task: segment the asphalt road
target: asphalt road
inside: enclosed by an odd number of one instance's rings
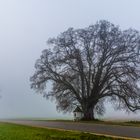
[[[88,132],[101,134],[117,136],[125,137],[134,138],[140,139],[140,127],[127,126],[111,125],[97,124],[81,123],[72,122],[68,122],[46,121],[39,121],[23,120],[3,120],[4,122],[8,122],[13,123],[27,125],[34,126],[45,127],[52,128],[56,128],[68,130],[76,130],[84,132]]]

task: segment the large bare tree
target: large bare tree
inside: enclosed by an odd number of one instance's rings
[[[76,29],[70,28],[56,37],[48,40],[48,49],[43,50],[41,57],[36,62],[35,66],[36,70],[34,74],[30,79],[31,83],[31,88],[35,89],[41,93],[46,97],[52,97],[56,99],[57,109],[64,111],[64,112],[71,111],[77,106],[81,108],[84,113],[84,119],[94,119],[95,113],[103,114],[105,110],[104,106],[104,102],[108,101],[112,102],[115,108],[134,112],[140,109],[140,87],[139,83],[140,79],[140,36],[138,30],[130,29],[122,31],[119,27],[114,25],[107,21],[103,20],[93,25],[83,29]],[[47,82],[51,83],[52,90],[47,92],[46,86]]]

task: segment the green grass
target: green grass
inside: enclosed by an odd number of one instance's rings
[[[66,131],[62,131],[51,129],[40,128],[27,126],[13,124],[7,123],[0,123],[0,140],[123,140],[121,139],[111,138],[103,136],[97,136],[92,134],[77,132]]]
[[[129,122],[124,122],[130,124],[135,124],[140,126],[140,121],[127,121]]]
[[[113,125],[127,126],[131,126],[140,127],[140,121],[125,121],[127,122],[123,121],[125,122],[121,121],[108,121],[98,120],[84,121],[86,120],[80,121],[66,120],[57,119],[55,120],[49,120],[45,119],[47,120],[43,119],[45,120],[37,120],[40,121],[51,121],[56,122],[54,121],[59,122],[65,122],[72,123],[70,122],[74,123],[72,122],[77,123],[89,123],[98,124]],[[36,121],[35,119],[34,121]]]

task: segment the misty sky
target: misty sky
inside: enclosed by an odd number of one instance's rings
[[[0,94],[2,97],[0,100],[0,118],[39,117],[69,117],[71,114],[64,115],[56,111],[54,102],[52,103],[36,93],[30,89],[30,84],[29,79],[33,74],[35,69],[34,68],[35,61],[39,58],[43,49],[47,48],[46,42],[49,37],[56,37],[60,33],[64,31],[70,27],[79,28],[83,28],[96,23],[96,21],[103,19],[107,20],[121,27],[121,29],[126,29],[130,27],[134,28],[140,31],[140,0],[0,0]],[[128,114],[123,114],[125,113],[113,111],[110,105],[107,105],[107,111],[104,117],[108,118],[113,117],[128,117]],[[135,118],[140,116],[140,114],[134,115],[132,114],[129,116]]]

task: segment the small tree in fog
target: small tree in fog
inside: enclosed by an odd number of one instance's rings
[[[105,101],[112,102],[115,108],[134,112],[140,108],[140,86],[138,85],[140,78],[140,36],[138,31],[131,29],[126,30],[122,31],[119,27],[112,24],[108,22],[103,20],[98,22],[95,24],[83,29],[76,29],[70,28],[56,37],[48,40],[48,49],[43,50],[41,57],[36,61],[35,68],[36,70],[34,74],[30,79],[31,83],[31,87],[41,93],[46,97],[52,97],[56,99],[57,109],[65,112],[74,110],[73,109],[77,106],[81,108],[84,114],[84,119],[94,119],[95,113],[102,115],[105,111],[104,105]],[[46,85],[50,80],[52,84],[52,90],[47,93]]]

